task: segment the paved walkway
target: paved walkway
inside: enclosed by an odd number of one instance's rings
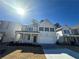
[[[64,49],[60,48],[62,49],[45,49],[44,47],[43,51],[44,50],[45,55],[47,59],[79,59],[79,53],[75,52],[65,48]]]

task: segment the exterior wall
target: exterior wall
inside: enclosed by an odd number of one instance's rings
[[[20,30],[21,30],[21,25],[16,23],[10,22],[8,23],[8,27],[4,37],[3,42],[8,42],[17,40],[15,38],[15,31]]]
[[[0,21],[0,30],[7,30],[8,26],[8,24],[9,22],[4,21]]]
[[[45,32],[41,32],[38,36],[38,41],[37,42],[41,44],[52,44],[56,43],[57,39],[56,40],[56,35],[55,34],[57,33],[51,33]]]
[[[0,32],[1,36],[0,37],[1,37],[1,41],[5,41],[4,40],[6,36],[6,32],[7,34],[9,22],[4,21],[0,21]]]
[[[38,36],[38,41],[36,41],[40,44],[52,44],[56,43],[57,39],[56,38],[56,32],[54,31],[55,32],[45,31],[45,28],[44,31],[38,31],[40,32]],[[39,27],[45,27],[43,28],[47,27],[50,28],[54,28],[55,31],[55,27],[51,24],[49,23],[51,22],[49,22],[45,20],[46,21],[44,21],[40,23],[39,22]]]

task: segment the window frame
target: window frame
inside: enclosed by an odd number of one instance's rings
[[[70,34],[70,31],[68,30],[64,30],[64,34]]]
[[[28,31],[31,31],[29,32],[33,31],[33,29],[31,26],[29,29],[28,27]]]
[[[30,35],[28,35],[28,40],[30,40]]]
[[[48,31],[49,33],[49,27],[45,27],[45,31]]]
[[[39,27],[39,31],[44,31],[44,27]]]
[[[54,28],[50,28],[50,33],[51,32],[55,32],[54,31]],[[52,31],[51,29],[52,29],[53,29]]]

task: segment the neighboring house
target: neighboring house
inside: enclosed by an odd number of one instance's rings
[[[0,41],[2,41],[3,40],[8,28],[8,22],[0,21]]]
[[[17,30],[21,30],[21,24],[13,22],[7,21],[0,21],[0,41],[3,42],[8,42],[15,41],[16,37],[15,39],[15,31]]]
[[[77,44],[78,46],[79,42],[79,26],[72,27],[64,26],[63,27],[56,29],[56,33],[57,37],[59,43],[70,44]]]
[[[5,42],[16,41],[15,33],[16,31],[20,31],[22,27],[22,25],[18,23],[13,22],[9,22],[8,28],[6,34],[5,39],[2,41]]]
[[[42,20],[39,22],[33,21],[32,24],[28,25],[22,25],[18,23],[11,22],[5,21],[1,21],[5,23],[4,24],[0,24],[3,28],[3,25],[5,25],[5,28],[4,29],[0,28],[1,31],[0,30],[0,32],[3,32],[4,34],[5,31],[5,34],[4,36],[3,34],[4,38],[0,40],[3,42],[13,42],[11,41],[15,42],[24,43],[28,43],[41,44],[55,44],[57,40],[56,37],[56,32],[54,24],[53,24],[47,20]],[[4,31],[1,30],[6,30]],[[7,22],[7,26],[6,24]]]

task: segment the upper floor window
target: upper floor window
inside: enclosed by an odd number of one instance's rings
[[[43,31],[45,29],[43,27],[39,27],[39,31]]]
[[[33,31],[33,28],[28,28],[28,31]]]
[[[45,28],[45,31],[49,31],[49,28]]]
[[[30,40],[30,35],[28,35],[28,40]]]
[[[66,34],[70,34],[69,30],[64,30],[65,35]]]
[[[50,28],[50,31],[53,32],[54,32],[54,28]]]
[[[79,34],[79,30],[75,29],[73,29],[72,32],[73,34],[78,35]]]

